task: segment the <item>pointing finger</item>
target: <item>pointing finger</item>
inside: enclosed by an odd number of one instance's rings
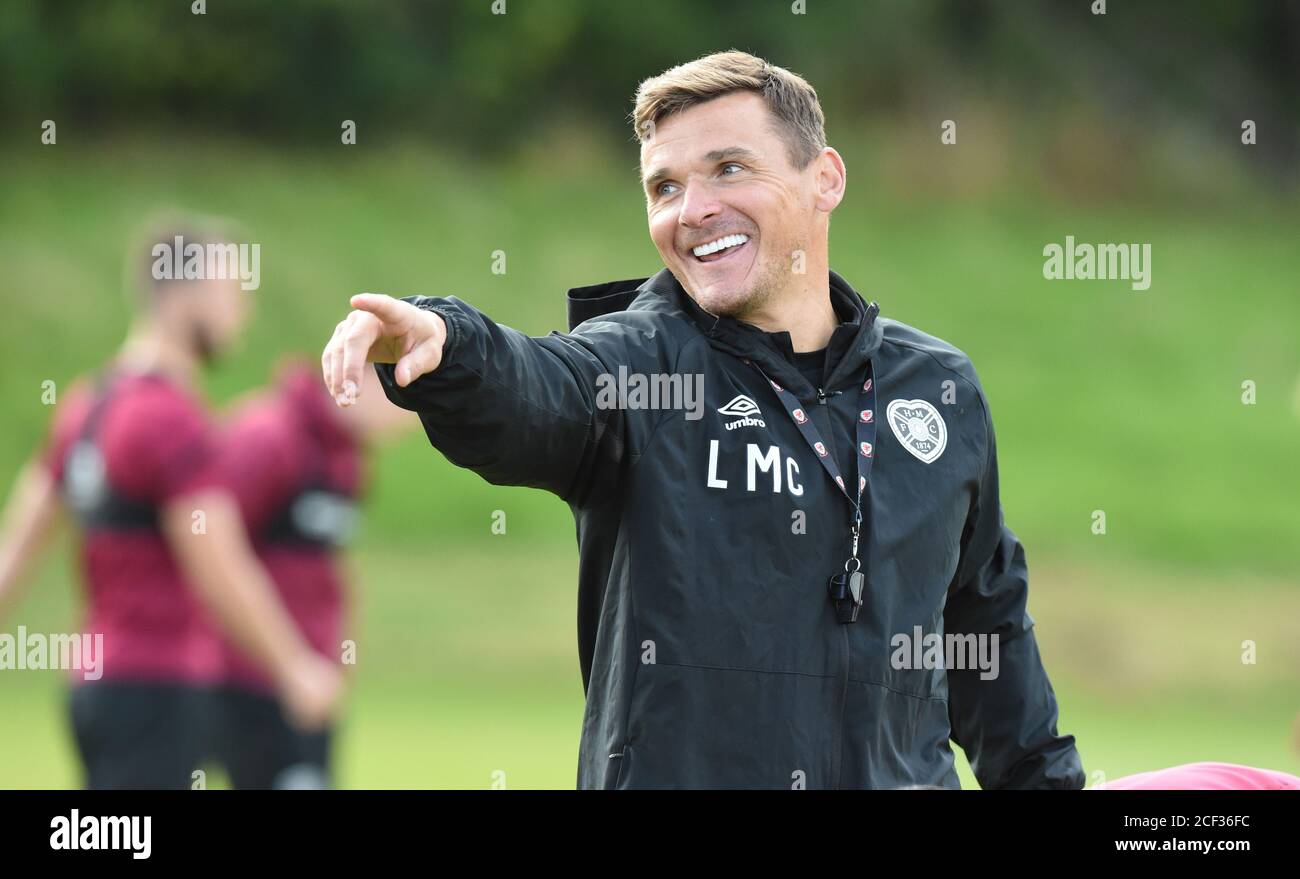
[[[363,293],[352,296],[350,303],[354,309],[372,314],[389,326],[389,335],[396,335],[403,331],[411,316],[410,311],[415,307],[408,303],[383,294]]]

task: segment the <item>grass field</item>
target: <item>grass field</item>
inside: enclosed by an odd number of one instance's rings
[[[1087,770],[1113,776],[1204,758],[1300,771],[1292,737],[1300,690],[1300,405],[1300,214],[1254,197],[1204,204],[1068,203],[1029,188],[998,198],[904,198],[867,172],[851,178],[850,196],[832,223],[832,265],[894,316],[966,349],[979,369],[996,417],[1005,515],[1027,547],[1040,643],[1062,706],[1062,728],[1077,735]],[[562,328],[566,287],[652,273],[656,267],[629,163],[578,155],[545,174],[530,160],[495,168],[412,149],[287,157],[236,145],[167,147],[146,143],[1,156],[0,248],[6,321],[0,322],[0,480],[7,483],[48,422],[41,381],[65,382],[99,363],[118,343],[128,320],[119,280],[126,232],[155,206],[177,204],[240,218],[263,248],[259,313],[245,343],[210,379],[210,396],[221,402],[258,383],[281,352],[298,350],[314,358],[353,291],[456,293],[513,326],[538,334]],[[415,434],[376,460],[369,516],[353,562],[360,588],[355,689],[342,740],[341,781],[355,787],[488,787],[499,770],[510,788],[573,786],[583,699],[575,645],[576,556],[572,521],[565,505],[537,491],[496,488],[452,467]],[[57,674],[0,672],[0,787],[75,785]],[[1123,282],[1045,281],[1041,248],[1070,234],[1080,241],[1151,242],[1154,283],[1140,294]],[[75,591],[65,542],[43,568],[29,600],[0,629],[67,630]],[[508,515],[507,535],[490,535],[492,510]],[[507,274],[490,273],[494,250],[507,252]],[[1107,534],[1091,533],[1093,510],[1106,511]],[[1242,405],[1242,381],[1255,382],[1258,403]],[[1246,639],[1257,643],[1257,664],[1239,659]]]
[[[467,543],[430,539],[427,549],[369,547],[354,559],[359,602],[354,635],[358,646],[353,695],[341,738],[340,773],[343,785],[368,787],[489,787],[499,771],[510,788],[573,786],[583,700],[574,644],[576,553],[565,546],[506,536]],[[1250,602],[1213,577],[1181,578],[1074,566],[1035,570],[1034,612],[1042,650],[1062,707],[1061,729],[1076,735],[1091,781],[1204,758],[1296,770],[1299,762],[1292,742],[1294,675],[1300,664],[1300,646],[1294,637],[1295,588],[1287,582],[1254,578],[1236,583],[1249,589]],[[0,727],[0,786],[58,787],[77,783],[63,709],[63,686],[57,672],[7,673],[0,680],[7,721]],[[53,564],[20,616],[32,631],[60,631],[73,608],[63,564]],[[1239,642],[1247,637],[1270,647],[1254,666],[1239,662]],[[513,586],[518,601],[505,605],[492,597]],[[519,570],[535,572],[526,589],[517,589]],[[963,786],[975,785],[963,762]]]

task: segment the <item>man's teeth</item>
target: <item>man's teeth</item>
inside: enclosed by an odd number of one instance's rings
[[[719,251],[726,248],[739,245],[749,241],[748,236],[741,234],[736,234],[727,236],[694,248],[693,252],[696,257],[702,257]]]

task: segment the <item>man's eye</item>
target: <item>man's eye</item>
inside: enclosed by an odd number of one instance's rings
[[[671,191],[675,189],[675,184],[669,183],[661,183],[656,189],[656,194],[659,196],[664,196],[672,194]]]
[[[734,169],[737,171],[743,170],[743,166],[739,164],[735,163],[728,163],[722,166],[722,173],[727,176],[728,172],[728,169]]]

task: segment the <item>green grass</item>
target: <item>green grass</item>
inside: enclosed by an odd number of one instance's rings
[[[1298,771],[1289,739],[1300,675],[1293,621],[1300,618],[1300,467],[1300,341],[1300,213],[1249,196],[1201,205],[1069,204],[1029,186],[997,199],[907,195],[850,151],[851,193],[832,223],[832,265],[892,316],[946,339],[972,355],[994,408],[1006,518],[1028,547],[1040,641],[1062,704],[1063,728],[1078,735],[1087,768],[1115,776],[1196,759],[1233,760]],[[456,293],[506,323],[537,334],[564,327],[564,291],[571,286],[652,273],[657,266],[631,168],[633,157],[550,153],[495,168],[415,148],[283,154],[245,145],[141,142],[14,152],[0,157],[0,247],[6,320],[0,323],[0,481],[7,482],[49,423],[40,383],[52,378],[61,388],[113,352],[129,320],[119,281],[126,234],[151,209],[172,204],[238,217],[263,247],[258,313],[243,346],[209,377],[209,396],[220,403],[261,382],[277,356],[295,350],[314,360],[353,291]],[[582,706],[575,638],[576,550],[569,510],[542,492],[494,487],[450,465],[415,434],[375,460],[372,497],[356,563],[361,584],[355,692],[340,751],[343,783],[361,787],[488,786],[499,769],[510,787],[573,786]],[[56,675],[0,673],[0,787],[75,784]],[[1154,283],[1140,294],[1123,282],[1045,281],[1041,248],[1069,234],[1079,240],[1151,242]],[[65,550],[4,629],[69,626],[74,589]],[[1242,666],[1240,643],[1257,641],[1258,664]],[[507,513],[508,535],[490,535],[494,510]],[[1258,404],[1241,404],[1244,380],[1256,382]],[[1093,510],[1106,511],[1107,534],[1091,533]],[[507,274],[490,272],[496,249],[507,252]]]
[[[358,643],[353,690],[340,736],[339,771],[343,786],[374,788],[489,788],[499,776],[508,788],[573,787],[583,706],[575,642],[575,551],[508,535],[471,541],[444,540],[433,535],[421,550],[369,542],[353,560],[358,602],[350,635]],[[1076,735],[1091,781],[1208,758],[1300,772],[1290,735],[1296,712],[1294,681],[1300,653],[1294,634],[1294,592],[1284,581],[1239,577],[1226,589],[1218,578],[1178,578],[1137,568],[1094,568],[1075,563],[1034,568],[1033,605],[1040,645],[1061,704],[1061,730]],[[0,787],[60,787],[76,784],[75,762],[66,728],[63,683],[57,672],[0,672],[0,702],[7,708],[0,729]],[[64,631],[72,612],[73,589],[65,560],[51,562],[13,620],[35,631]],[[1257,642],[1257,663],[1241,664],[1240,641]],[[958,767],[964,787],[976,785],[963,759]]]

